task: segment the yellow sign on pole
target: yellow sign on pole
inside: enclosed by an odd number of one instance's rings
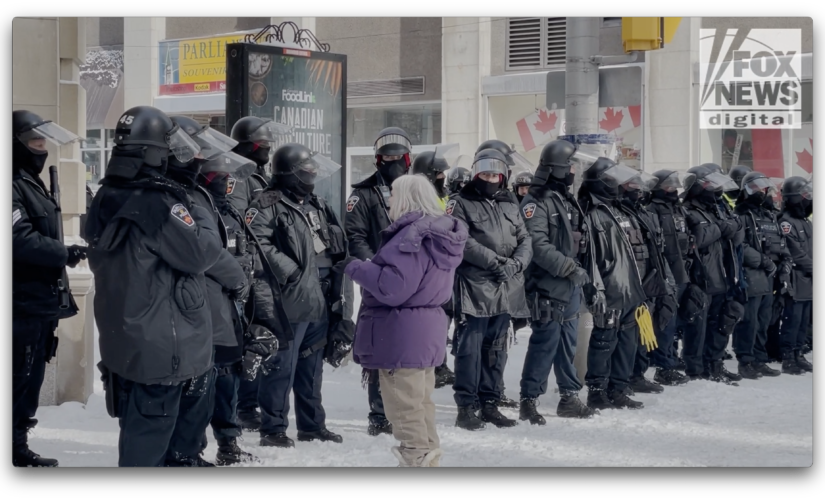
[[[679,25],[681,18],[665,17],[624,17],[622,20],[622,38],[624,51],[627,53],[634,51],[645,51],[656,50],[664,47],[664,44],[671,42]]]

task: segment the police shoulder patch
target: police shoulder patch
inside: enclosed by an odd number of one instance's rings
[[[451,215],[457,202],[457,200],[451,200],[447,202],[445,212],[447,215]]]
[[[523,208],[523,213],[526,219],[528,219],[532,218],[535,212],[536,208],[536,204],[534,203],[527,203]]]
[[[346,208],[347,212],[352,212],[355,206],[361,198],[357,196],[350,196],[348,200],[347,199],[347,204]]]
[[[229,195],[233,193],[236,182],[236,179],[230,176],[229,176],[227,180],[227,183],[226,194]]]
[[[789,235],[792,227],[792,224],[786,221],[782,221],[780,225],[781,228],[783,233],[787,235],[788,233]]]
[[[183,204],[179,203],[173,206],[171,210],[171,215],[182,222],[186,225],[191,227],[195,224],[194,220],[186,207]]]
[[[22,215],[20,209],[15,209],[13,212],[13,226],[22,219]]]
[[[259,212],[258,209],[253,208],[249,208],[246,212],[245,217],[245,222],[248,226],[252,222]]]

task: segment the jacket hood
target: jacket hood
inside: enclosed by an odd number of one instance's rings
[[[410,212],[400,218],[383,231],[390,235],[402,234],[398,249],[403,252],[418,252],[423,246],[428,251],[435,265],[440,269],[447,270],[456,268],[462,262],[464,249],[468,236],[468,230],[459,220],[447,215],[439,216],[423,216],[421,212]]]

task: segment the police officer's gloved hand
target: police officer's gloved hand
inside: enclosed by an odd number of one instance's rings
[[[333,272],[339,274],[343,274],[347,266],[351,262],[359,260],[359,259],[353,256],[348,256],[333,266],[332,269]]]
[[[244,350],[260,355],[265,359],[278,350],[279,344],[276,337],[267,329],[259,325],[251,325],[247,341],[244,346]]]
[[[585,270],[580,267],[576,267],[566,278],[570,280],[576,287],[581,287],[590,282],[589,276]]]
[[[67,247],[68,257],[66,265],[73,268],[82,260],[87,258],[86,251],[87,253],[87,247],[78,245],[72,245]]]
[[[238,302],[245,302],[248,298],[251,286],[250,281],[244,280],[239,286],[234,289],[230,291],[228,295],[231,300]]]
[[[737,232],[738,226],[735,221],[725,221],[718,224],[721,234],[724,239],[731,239],[735,234]]]
[[[769,276],[772,276],[777,270],[776,266],[773,262],[771,258],[763,254],[762,256],[762,260],[761,264],[763,268],[768,272]]]
[[[503,263],[495,270],[497,281],[502,282],[502,283],[508,281],[515,276],[519,272],[521,268],[521,264],[517,261],[513,259],[507,259],[507,261]]]
[[[606,313],[606,298],[603,292],[599,290],[591,283],[588,283],[583,286],[583,290],[586,306],[591,313],[595,315],[600,314],[602,315]]]

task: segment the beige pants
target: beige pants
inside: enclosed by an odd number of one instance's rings
[[[379,370],[379,381],[386,417],[391,422],[394,436],[400,443],[399,447],[401,454],[409,466],[420,464],[428,453],[439,448],[440,443],[435,426],[435,406],[431,399],[435,381],[434,368],[412,369]]]

